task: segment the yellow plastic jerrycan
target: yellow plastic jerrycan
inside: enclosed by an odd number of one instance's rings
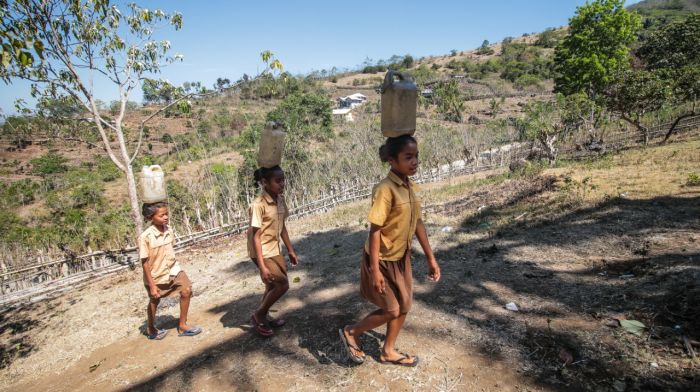
[[[167,196],[165,180],[163,171],[159,165],[152,165],[150,166],[143,166],[141,180],[142,202],[145,203],[153,203],[166,200]]]
[[[285,131],[281,126],[281,125],[273,121],[269,121],[266,125],[261,134],[258,156],[258,166],[265,168],[271,168],[280,164],[284,147]]]
[[[397,137],[406,134],[413,135],[416,129],[417,97],[417,88],[411,75],[389,70],[386,74],[381,89],[381,128],[382,132],[385,137]],[[398,77],[398,81],[394,80]]]

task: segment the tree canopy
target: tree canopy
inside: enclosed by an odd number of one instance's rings
[[[641,25],[640,18],[636,13],[627,11],[624,6],[624,0],[597,0],[577,8],[576,14],[569,20],[569,32],[555,50],[555,91],[566,95],[583,92],[592,97],[601,92],[610,81],[612,75],[629,67],[629,45],[635,41],[637,32]]]

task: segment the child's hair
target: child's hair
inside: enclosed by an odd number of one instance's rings
[[[404,148],[407,144],[412,143],[417,144],[416,139],[410,135],[406,134],[396,137],[391,137],[387,138],[385,143],[379,148],[379,156],[382,162],[387,162],[391,159],[397,159],[399,154]]]
[[[168,205],[168,203],[164,201],[160,201],[162,202],[150,203],[144,203],[142,207],[142,213],[143,217],[147,220],[151,220],[151,219],[158,209],[169,206]]]
[[[271,168],[258,168],[254,173],[254,180],[256,184],[259,184],[263,179],[267,180],[271,179],[275,172],[280,171],[284,172],[283,171],[283,169],[278,165]]]

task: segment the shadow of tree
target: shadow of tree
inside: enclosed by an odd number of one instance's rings
[[[3,342],[0,346],[0,369],[10,366],[15,359],[29,356],[35,348],[28,333],[41,323],[36,319],[28,317],[18,317],[12,314],[14,312],[3,312],[0,316],[0,334],[3,338]]]
[[[697,387],[700,377],[691,370],[671,369],[653,374],[631,364],[626,358],[638,351],[678,345],[678,325],[696,340],[700,331],[695,327],[700,321],[700,306],[691,299],[700,295],[699,251],[684,249],[679,252],[666,252],[663,245],[652,245],[656,236],[692,233],[700,229],[700,198],[661,197],[647,200],[613,199],[596,206],[568,213],[553,221],[541,221],[530,224],[513,223],[501,229],[498,238],[488,237],[440,251],[436,255],[447,272],[441,285],[430,292],[416,295],[417,300],[432,304],[438,311],[453,313],[460,309],[478,309],[479,317],[465,316],[469,324],[487,332],[489,339],[481,348],[482,352],[493,354],[495,341],[500,346],[511,346],[529,363],[522,367],[540,382],[568,390],[596,390],[610,388],[616,379],[634,390],[689,390]],[[592,339],[579,329],[553,326],[552,319],[569,314],[601,324],[615,312],[635,317],[652,327],[647,341],[629,338],[620,330],[597,332],[614,338],[603,341]],[[541,260],[512,257],[524,247],[570,249],[569,256],[597,258],[583,265],[577,260],[556,260],[557,255],[542,255]],[[483,307],[484,300],[501,307],[517,297],[531,304],[531,308],[521,308],[518,314]],[[478,222],[467,217],[462,230],[469,230]],[[488,213],[495,218],[501,211],[496,207]],[[416,275],[421,276],[421,263],[417,262]],[[574,269],[551,268],[567,264]],[[464,262],[468,259],[476,261],[466,268]],[[514,322],[525,328],[513,328]],[[549,305],[537,307],[538,301]],[[464,289],[465,280],[471,283]]]
[[[478,352],[498,361],[519,362],[522,376],[555,390],[608,390],[622,382],[629,390],[693,390],[700,382],[697,370],[668,367],[655,372],[644,370],[631,359],[636,350],[655,353],[658,348],[668,349],[668,359],[683,356],[671,353],[678,344],[678,325],[690,336],[698,339],[698,290],[700,253],[696,247],[683,250],[653,242],[662,237],[690,235],[700,230],[700,197],[666,197],[643,200],[611,199],[596,206],[567,213],[555,219],[511,223],[501,228],[498,237],[482,236],[436,252],[444,274],[441,282],[415,294],[415,300],[431,310],[421,311],[422,322],[409,323],[407,329],[433,339],[460,340],[469,331],[482,337],[465,343],[467,352]],[[128,389],[132,390],[191,389],[194,375],[204,368],[213,369],[235,360],[244,364],[219,377],[242,391],[261,388],[249,366],[251,360],[269,365],[291,361],[334,378],[350,367],[337,337],[337,328],[354,321],[373,308],[359,297],[359,257],[367,231],[342,228],[306,236],[294,244],[303,259],[295,274],[301,278],[301,284],[294,284],[283,301],[293,307],[279,306],[279,314],[289,321],[272,339],[263,339],[246,332],[213,347],[203,347],[183,362]],[[209,313],[220,314],[223,327],[249,329],[248,320],[263,291],[261,284],[260,291],[208,309]],[[644,321],[650,328],[645,340],[603,325],[616,312]],[[364,336],[361,343],[370,354],[377,356],[382,335],[375,333]],[[414,274],[418,283],[424,283],[426,270],[423,256],[416,252]],[[258,275],[253,263],[239,262],[231,269],[230,274]],[[444,327],[439,319],[445,315],[460,320],[460,328]],[[455,239],[466,231],[477,230],[468,216],[460,230],[453,234]],[[508,312],[502,308],[506,301],[520,302],[520,312]],[[493,208],[488,214],[498,215],[505,206]]]

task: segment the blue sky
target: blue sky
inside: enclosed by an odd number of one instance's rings
[[[184,54],[184,61],[168,67],[158,76],[178,85],[186,81],[200,81],[210,88],[217,77],[226,77],[234,81],[244,73],[255,75],[263,67],[258,56],[262,50],[271,50],[283,62],[286,70],[296,74],[322,69],[354,67],[369,58],[375,61],[397,55],[410,54],[415,57],[448,54],[452,49],[465,50],[479,46],[483,40],[497,42],[508,36],[518,37],[524,33],[540,32],[546,28],[566,25],[578,6],[584,4],[586,0],[527,0],[457,1],[308,1],[188,1],[182,0],[136,1],[144,7],[182,12],[184,19],[183,29],[176,32],[169,30],[163,32],[172,43],[172,53]],[[14,113],[14,99],[29,97],[28,83],[16,82],[9,86],[0,83],[0,108],[5,113]],[[95,96],[107,102],[117,97],[116,87],[101,83],[96,85]],[[141,101],[141,92],[136,91],[131,100]]]

